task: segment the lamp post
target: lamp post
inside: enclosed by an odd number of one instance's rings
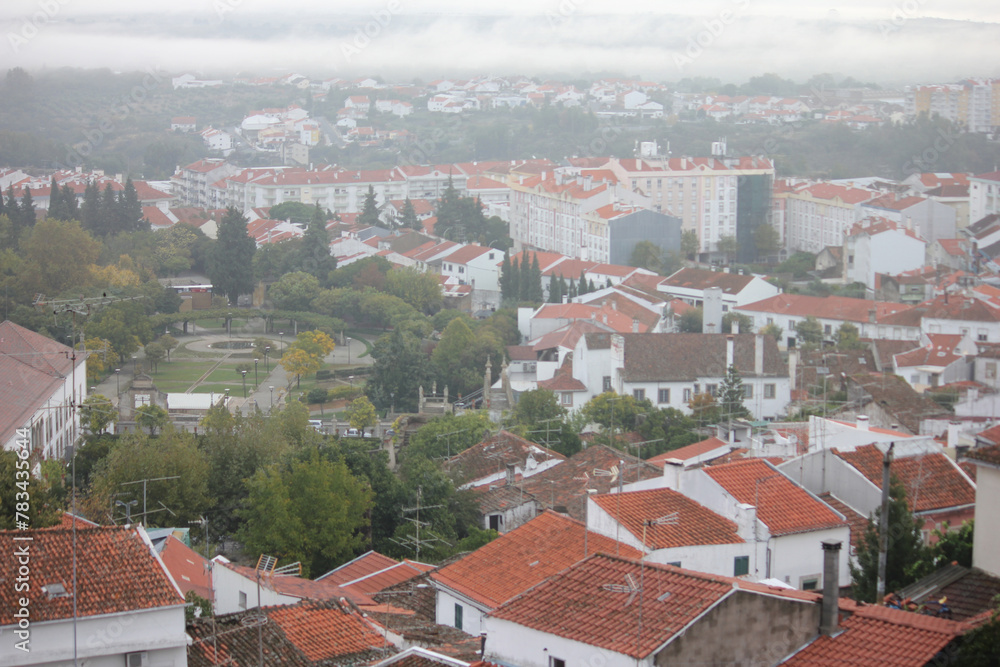
[[[351,363],[351,351],[350,344],[351,340],[350,337],[345,337],[345,344],[347,349],[348,355],[348,365],[352,364]]]
[[[269,345],[266,345],[264,350],[266,367],[266,373],[270,374],[269,373],[269,353],[270,349],[271,349]]]
[[[133,354],[132,356],[133,364],[133,375],[134,377],[137,373],[137,355]]]
[[[353,375],[350,375],[349,378],[351,388],[353,389]]]
[[[230,312],[231,313],[227,313],[227,318],[226,325],[228,337],[231,339],[231,331],[232,313]]]
[[[390,392],[391,405],[390,414],[394,414],[394,392]]]
[[[254,359],[254,366],[255,378],[254,385],[256,388],[259,384],[258,377],[258,365],[259,359],[255,358]]]
[[[270,384],[269,388],[270,396],[269,413],[271,412],[270,411],[273,407],[273,396],[274,386]]]
[[[247,370],[242,370],[241,373],[242,377],[243,391],[244,398],[245,400],[247,396],[246,387],[246,378]]]
[[[283,332],[279,332],[279,356],[281,356],[283,352]]]
[[[116,392],[119,397],[120,395],[120,373],[121,369],[120,368],[116,368],[114,372],[115,372],[116,376]]]

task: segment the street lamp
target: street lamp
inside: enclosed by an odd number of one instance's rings
[[[269,414],[272,407],[273,409],[273,395],[274,387],[272,384],[271,386],[269,386],[270,397]]]
[[[137,355],[133,354],[132,356],[133,364],[133,376],[135,376],[137,372]]]
[[[245,400],[247,396],[246,387],[246,378],[247,370],[241,370],[242,379],[243,387],[243,392],[244,398]]]
[[[258,363],[259,359],[255,358],[254,359],[254,364],[255,380],[254,385],[256,388],[259,384],[258,377]]]
[[[268,344],[264,349],[266,367],[266,371],[269,375],[269,352],[271,348]]]
[[[232,313],[230,312],[231,313],[227,313],[227,319],[226,323],[227,333],[230,339],[231,339],[231,331]]]
[[[353,389],[353,375],[350,375],[349,378],[351,388]]]
[[[120,373],[121,369],[120,368],[116,368],[114,372],[115,372],[116,376],[116,392],[119,397],[120,395]]]
[[[347,349],[348,355],[348,365],[352,364],[351,363],[351,351],[350,344],[351,340],[350,337],[345,337],[345,344]]]
[[[279,332],[279,355],[280,357],[283,351],[283,332]]]

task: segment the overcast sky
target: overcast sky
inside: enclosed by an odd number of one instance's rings
[[[1000,76],[1000,4],[994,0],[854,0],[832,4],[798,0],[637,0],[629,2],[598,0],[487,0],[478,3],[449,0],[354,0],[350,4],[317,0],[170,0],[1,0],[0,65],[32,68],[76,66],[130,70],[153,66],[169,72],[298,72],[308,76],[379,74],[388,79],[430,78],[481,73],[577,76],[584,73],[612,72],[671,82],[687,76],[709,76],[736,83],[769,71],[801,81],[818,72],[831,72],[884,84],[948,81],[970,76]]]

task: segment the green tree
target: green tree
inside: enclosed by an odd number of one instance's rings
[[[319,280],[310,273],[300,271],[285,274],[268,288],[268,294],[275,308],[280,310],[297,311],[309,311],[311,302],[319,295],[321,288]]]
[[[143,345],[153,339],[153,334],[148,317],[141,303],[137,301],[114,303],[98,312],[85,327],[86,337],[107,340],[121,364]]]
[[[342,460],[330,461],[320,457],[319,452],[311,451],[307,457],[259,470],[249,482],[249,495],[246,507],[238,512],[244,523],[237,534],[250,554],[267,554],[277,557],[280,562],[298,561],[302,563],[304,577],[317,576],[352,558],[364,544],[364,530],[369,524],[367,515],[372,506],[372,490],[352,475]]]
[[[271,207],[268,212],[271,219],[288,221],[294,223],[304,225],[309,222],[314,212],[314,207],[308,205],[300,202],[289,201]]]
[[[191,589],[183,596],[187,604],[185,607],[185,622],[189,623],[198,618],[210,618],[213,613],[213,607],[210,601],[200,596]]]
[[[487,437],[492,425],[487,414],[483,411],[469,411],[461,415],[447,414],[433,419],[420,428],[412,436],[403,458],[423,457],[431,461],[452,456],[480,442]]]
[[[659,246],[647,240],[642,240],[637,243],[634,248],[629,263],[630,266],[642,268],[652,271],[658,272],[660,268],[660,260],[662,252]]]
[[[780,234],[771,224],[761,224],[754,230],[753,237],[758,259],[767,259],[777,255],[781,247]]]
[[[754,333],[754,323],[753,318],[745,314],[733,311],[729,311],[723,315],[722,322],[722,331],[726,333],[730,332],[734,321],[738,323],[738,329],[739,333]]]
[[[286,372],[295,376],[297,388],[301,386],[301,376],[310,374],[316,372],[321,367],[322,363],[319,357],[312,355],[300,348],[289,348],[281,357],[280,363]]]
[[[822,343],[823,333],[822,325],[815,317],[811,316],[798,323],[794,327],[798,343],[805,349],[814,349],[819,347]]]
[[[837,348],[843,350],[851,350],[862,349],[866,346],[860,339],[859,330],[854,324],[847,322],[843,322],[837,329],[836,334]]]
[[[682,333],[702,333],[703,323],[703,309],[700,307],[686,310],[678,319],[677,324],[678,331]]]
[[[19,207],[18,224],[22,229],[30,229],[35,225],[37,217],[32,195],[30,187],[24,187],[24,193]]]
[[[581,411],[588,422],[594,422],[599,424],[609,431],[612,438],[618,433],[634,430],[638,425],[640,417],[651,409],[651,405],[648,400],[638,401],[631,395],[620,395],[612,391],[608,391],[594,397],[584,405]]]
[[[515,423],[524,425],[533,426],[551,420],[560,420],[566,416],[566,409],[560,405],[557,395],[553,391],[546,389],[534,389],[520,394],[511,416]]]
[[[127,178],[123,191],[116,200],[115,215],[115,233],[143,231],[149,229],[149,224],[144,218],[140,201],[138,195],[131,178]]]
[[[688,260],[693,260],[699,251],[700,247],[697,231],[689,229],[690,230],[682,230],[681,237],[681,252]]]
[[[141,428],[147,428],[151,436],[155,435],[157,431],[166,427],[169,423],[169,414],[165,409],[157,405],[148,404],[139,407],[135,411],[135,423]]]
[[[154,341],[144,346],[144,354],[152,372],[156,371],[160,362],[166,357],[166,348],[158,342]]]
[[[735,235],[722,235],[717,242],[717,251],[723,255],[727,264],[730,264],[737,253],[739,249],[739,243]]]
[[[751,418],[751,412],[744,406],[745,389],[740,375],[735,366],[731,364],[719,388],[718,402],[722,417],[728,419],[744,419]]]
[[[643,441],[651,441],[635,453],[642,458],[647,458],[700,441],[702,438],[695,430],[698,426],[695,420],[677,409],[668,407],[649,411],[639,425],[639,431]]]
[[[771,336],[778,342],[782,341],[783,332],[782,328],[775,323],[771,322],[762,327],[759,332],[761,334]]]
[[[378,409],[393,407],[399,412],[416,412],[417,408],[419,386],[430,386],[430,364],[427,354],[423,351],[420,338],[397,327],[390,333],[379,338],[374,345],[371,353],[374,360],[373,371],[366,386],[367,395]]]
[[[331,255],[329,236],[327,226],[328,214],[316,203],[313,212],[300,244],[302,256],[300,261],[302,269],[313,276],[323,285],[329,284],[330,273],[336,269],[336,259]]]
[[[94,239],[75,222],[47,219],[39,222],[32,228],[29,235],[20,243],[26,264],[23,283],[30,292],[51,295],[58,295],[71,288],[76,289],[87,286],[90,280],[90,266],[96,262],[100,254],[100,243]]]
[[[421,229],[421,223],[417,215],[412,201],[407,197],[400,212],[400,216],[398,222],[399,226],[406,228],[410,228],[418,230]]]
[[[969,631],[962,637],[956,663],[965,667],[996,667],[1000,662],[1000,596],[994,596],[992,601],[994,608],[989,617],[988,621]]]
[[[923,520],[913,516],[907,504],[905,487],[894,476],[890,483],[890,495],[888,525],[889,534],[886,567],[885,589],[886,593],[898,590],[917,580],[916,566],[926,559],[926,550],[924,546],[921,531]],[[881,507],[875,509],[856,551],[857,566],[852,562],[850,566],[852,578],[852,594],[855,600],[875,603],[877,587],[879,554],[879,526],[881,511]]]
[[[81,221],[83,227],[86,231],[95,236],[102,236],[105,232],[102,222],[100,214],[101,193],[95,181],[89,181],[86,187],[80,213]]]
[[[351,427],[363,432],[375,425],[377,421],[377,416],[375,407],[366,396],[361,396],[352,401],[345,412],[345,415]]]
[[[441,308],[443,297],[440,283],[436,275],[428,272],[422,272],[410,267],[391,269],[386,276],[385,285],[385,291],[399,298],[414,308],[425,314],[433,314]]]
[[[42,528],[59,523],[62,506],[57,501],[49,485],[44,480],[36,478],[30,471],[34,464],[28,459],[21,459],[15,451],[7,450],[0,450],[0,526],[0,530],[11,530],[15,528],[16,512],[27,515],[27,521],[31,528]],[[25,498],[30,499],[26,509],[20,504],[25,502]]]
[[[372,185],[369,185],[368,191],[365,196],[361,211],[358,216],[357,222],[362,225],[379,226],[381,223],[379,216],[379,207],[377,201],[376,194]]]
[[[693,395],[688,405],[692,412],[692,416],[695,420],[699,427],[702,427],[719,422],[721,418],[719,406],[715,398],[709,393],[706,392]]]
[[[231,305],[236,305],[239,295],[251,292],[253,288],[253,259],[257,243],[247,234],[247,220],[235,207],[229,207],[218,226],[217,240],[209,252],[209,275],[215,291],[226,296]]]
[[[82,403],[80,407],[80,422],[93,435],[101,434],[110,426],[116,423],[118,419],[118,412],[109,398],[100,394],[90,394]]]

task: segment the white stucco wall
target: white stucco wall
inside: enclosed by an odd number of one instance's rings
[[[795,458],[777,465],[778,469],[814,494],[829,492],[864,516],[869,516],[881,503],[881,490],[855,468],[829,450],[822,450]]]
[[[243,610],[239,603],[239,592],[246,593],[246,609],[258,607],[258,591],[257,582],[246,577],[218,563],[213,563],[212,575],[214,591],[214,611],[219,615],[238,612]],[[261,584],[260,589],[260,606],[286,605],[298,602],[299,598],[283,595]]]
[[[462,608],[462,631],[474,636],[479,636],[483,630],[483,621],[486,612],[483,608],[472,603],[469,599],[439,585],[436,585],[436,617],[435,622],[440,625],[455,627],[455,607],[459,604]]]
[[[652,667],[653,660],[652,656],[640,661],[623,654],[602,649],[595,646],[545,633],[503,620],[487,617],[486,626],[487,637],[484,660],[520,667],[550,667],[550,659],[555,658],[564,660],[567,667]]]
[[[1000,516],[996,510],[1000,505],[1000,469],[986,465],[978,465],[975,518],[975,532],[973,550],[973,566],[1000,577]]]
[[[771,541],[771,551],[770,576],[800,589],[805,579],[818,577],[817,590],[822,590],[823,556],[821,542],[825,540],[836,540],[842,542],[841,556],[839,560],[839,586],[847,586],[850,582],[849,560],[850,540],[849,526],[774,537]]]
[[[125,653],[147,651],[149,667],[187,667],[184,604],[169,607],[77,618],[77,656],[81,664],[90,667],[125,667]],[[71,618],[57,621],[31,623],[29,653],[13,649],[11,645],[15,640],[10,625],[0,629],[5,644],[0,653],[0,666],[73,664],[73,623]]]

